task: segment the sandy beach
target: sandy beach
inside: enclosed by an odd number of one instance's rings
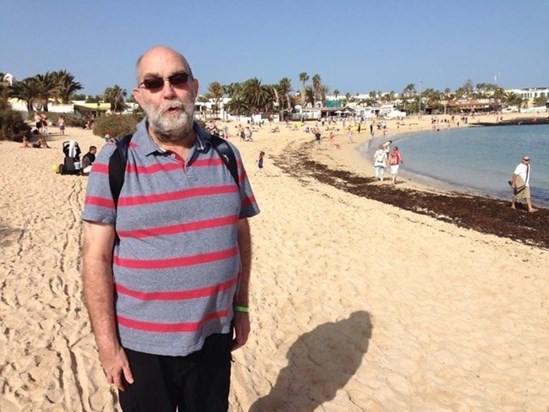
[[[343,130],[335,136],[340,149],[323,138],[320,149],[310,145],[313,135],[281,125],[279,133],[271,133],[266,126],[255,131],[253,143],[230,138],[240,149],[262,212],[251,220],[254,252],[251,292],[252,335],[246,347],[234,353],[230,411],[494,411],[546,411],[549,406],[549,249],[472,229],[342,190],[311,175],[287,169],[289,159],[306,150],[309,158],[333,168],[371,176],[355,148],[366,139],[366,130],[350,145]],[[0,141],[0,286],[0,411],[117,411],[117,393],[107,384],[100,365],[83,300],[80,270],[81,212],[88,178],[81,176],[62,176],[53,172],[51,166],[62,162],[62,142],[74,137],[84,153],[91,144],[102,146],[102,139],[85,130],[68,128],[65,136],[50,135],[50,149],[21,149],[19,143]],[[388,135],[431,128],[429,116],[420,119],[408,119],[396,130],[396,122],[389,123]],[[266,151],[265,169],[259,174],[254,163],[260,150]],[[400,187],[425,190],[415,182],[407,180]]]

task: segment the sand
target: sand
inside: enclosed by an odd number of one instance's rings
[[[281,127],[280,133],[270,133],[266,127],[255,133],[253,142],[232,141],[240,148],[262,213],[251,220],[254,251],[251,300],[252,335],[246,347],[234,353],[231,411],[286,411],[503,410],[545,411],[549,405],[549,312],[548,250],[470,230],[338,190],[309,177],[295,178],[278,168],[275,161],[313,138],[310,134]],[[56,175],[50,167],[62,161],[61,142],[75,137],[84,151],[91,144],[101,146],[102,140],[87,131],[68,128],[65,137],[50,135],[51,149],[21,149],[17,143],[0,141],[0,286],[0,411],[117,411],[116,392],[105,382],[82,298],[80,247],[82,233],[80,218],[87,177]],[[353,146],[341,132],[336,138],[342,148],[331,147],[326,139],[319,158],[351,168],[357,159]],[[260,150],[267,152],[264,172],[256,173],[255,160]],[[392,122],[388,133],[396,131]]]

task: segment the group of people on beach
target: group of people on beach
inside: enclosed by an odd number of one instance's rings
[[[392,140],[389,140],[381,144],[380,144],[374,154],[374,172],[376,178],[380,181],[384,181],[385,170],[389,165],[392,185],[396,184],[399,167],[404,162],[397,146],[391,148]]]

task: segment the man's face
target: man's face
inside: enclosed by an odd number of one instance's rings
[[[198,90],[198,81],[190,76],[185,76],[190,71],[186,63],[175,53],[166,49],[154,49],[143,57],[138,69],[138,80],[140,84],[134,91],[134,96],[147,115],[152,131],[165,137],[182,135],[192,129],[195,101]]]

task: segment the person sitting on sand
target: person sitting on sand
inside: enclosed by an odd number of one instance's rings
[[[24,135],[22,142],[21,148],[31,148],[32,146],[29,142],[27,137],[25,136]]]
[[[37,141],[32,144],[32,147],[35,148],[50,148],[50,147],[47,143],[46,139],[44,137],[40,137]]]
[[[82,173],[85,174],[89,174],[91,171],[93,162],[94,162],[96,157],[95,155],[97,152],[97,147],[95,146],[90,146],[89,151],[89,152],[85,154],[82,158]]]
[[[516,201],[520,199],[525,199],[528,207],[528,212],[535,212],[538,210],[532,206],[530,189],[529,183],[530,175],[530,163],[529,165],[530,158],[528,155],[524,155],[521,160],[521,163],[516,167],[511,180],[510,183],[514,191],[511,206],[512,210],[516,208]]]

